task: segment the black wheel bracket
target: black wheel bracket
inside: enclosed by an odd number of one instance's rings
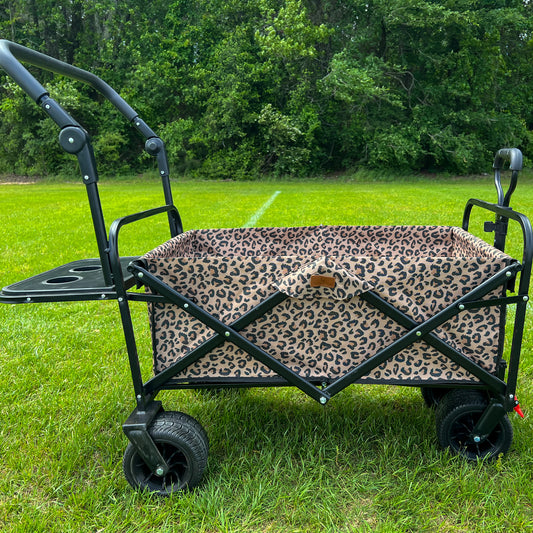
[[[472,442],[479,443],[484,442],[497,426],[502,419],[506,414],[506,410],[501,402],[494,398],[491,398],[489,404],[476,424],[472,431],[471,436]]]
[[[123,431],[136,450],[139,455],[154,474],[158,476],[163,476],[167,474],[169,470],[169,465],[163,457],[148,431],[148,428],[154,419],[162,410],[162,403],[158,401],[154,401],[149,404],[145,410],[135,409],[123,425]]]

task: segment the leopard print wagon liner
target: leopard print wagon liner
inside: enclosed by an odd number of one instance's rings
[[[143,256],[149,271],[170,287],[187,297],[222,322],[230,324],[278,290],[290,297],[242,330],[241,334],[299,375],[317,382],[331,382],[348,372],[406,333],[405,329],[360,297],[370,290],[419,323],[431,317],[513,262],[511,257],[460,228],[432,226],[319,226],[292,228],[254,228],[187,231]],[[403,350],[362,378],[360,382],[405,384],[478,382],[474,376],[423,341]],[[150,304],[150,320],[153,344],[154,370],[157,374],[205,342],[212,334],[211,330],[180,307],[166,303]],[[440,338],[489,372],[496,373],[499,360],[499,307],[485,307],[459,314],[434,331]],[[175,382],[201,382],[223,380],[258,380],[275,377],[275,373],[232,343],[224,343],[174,377]],[[498,296],[494,292],[484,298]]]

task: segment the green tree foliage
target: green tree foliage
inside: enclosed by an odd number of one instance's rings
[[[486,168],[494,151],[503,146],[518,146],[528,155],[533,145],[533,3],[528,0],[163,0],[150,1],[0,0],[0,36],[93,71],[115,87],[166,140],[172,166],[180,172],[219,178],[245,179],[266,173],[299,175],[364,166],[378,168],[445,170],[461,174]],[[11,81],[0,75],[0,172],[40,173],[63,172],[73,169],[73,160],[58,149],[54,127]],[[108,173],[142,170],[152,161],[139,155],[142,143],[128,125],[86,87],[74,82],[38,73],[48,90],[93,133],[101,170]]]

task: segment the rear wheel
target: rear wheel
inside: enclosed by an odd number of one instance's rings
[[[472,434],[473,430],[489,403],[486,395],[482,392],[463,390],[453,390],[443,397],[436,410],[436,426],[439,443],[445,448],[449,448],[452,453],[460,455],[469,460],[486,459],[491,460],[508,451],[512,442],[513,432],[511,424],[506,414],[501,418],[496,426],[488,436],[478,442],[475,441]]]
[[[207,463],[208,449],[208,441],[206,433],[200,424],[194,418],[179,412],[166,411],[156,417],[148,429],[150,435],[169,467],[168,472],[161,476],[153,473],[144,461],[133,444],[129,443],[124,454],[123,465],[125,477],[134,488],[153,492],[166,497],[174,492],[191,489],[199,484]]]
[[[444,396],[444,395],[451,390],[446,388],[428,387],[421,387],[420,391],[426,405],[431,408],[435,408]]]

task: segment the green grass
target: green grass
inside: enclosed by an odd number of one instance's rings
[[[366,531],[370,532],[427,531],[533,531],[533,333],[531,312],[528,316],[518,392],[527,419],[511,416],[516,436],[510,453],[493,463],[472,465],[437,449],[433,412],[425,408],[417,389],[354,385],[337,396],[324,408],[294,389],[258,389],[226,391],[216,395],[184,390],[160,394],[166,408],[182,410],[199,419],[209,434],[211,450],[203,485],[192,493],[163,500],[131,490],[122,474],[121,459],[127,442],[120,427],[135,405],[118,312],[113,302],[0,306],[0,530],[25,532],[234,531]],[[176,182],[173,189],[186,229],[243,226],[277,189],[281,192],[257,225],[289,226],[321,224],[429,224],[460,225],[464,203],[468,197],[495,198],[490,176],[473,180],[441,179],[364,182],[360,181]],[[44,181],[31,185],[0,185],[1,238],[0,283],[6,285],[68,261],[97,255],[83,185]],[[162,204],[158,181],[134,180],[100,184],[108,225],[115,217]],[[120,240],[123,255],[143,253],[167,238],[163,218],[127,230]],[[134,317],[138,326],[141,361],[147,376],[150,371],[151,358],[145,305],[134,306]],[[513,203],[514,208],[533,216],[533,179],[520,182]],[[476,214],[473,228],[478,230],[486,217]],[[520,255],[520,246],[511,243],[510,252]]]

